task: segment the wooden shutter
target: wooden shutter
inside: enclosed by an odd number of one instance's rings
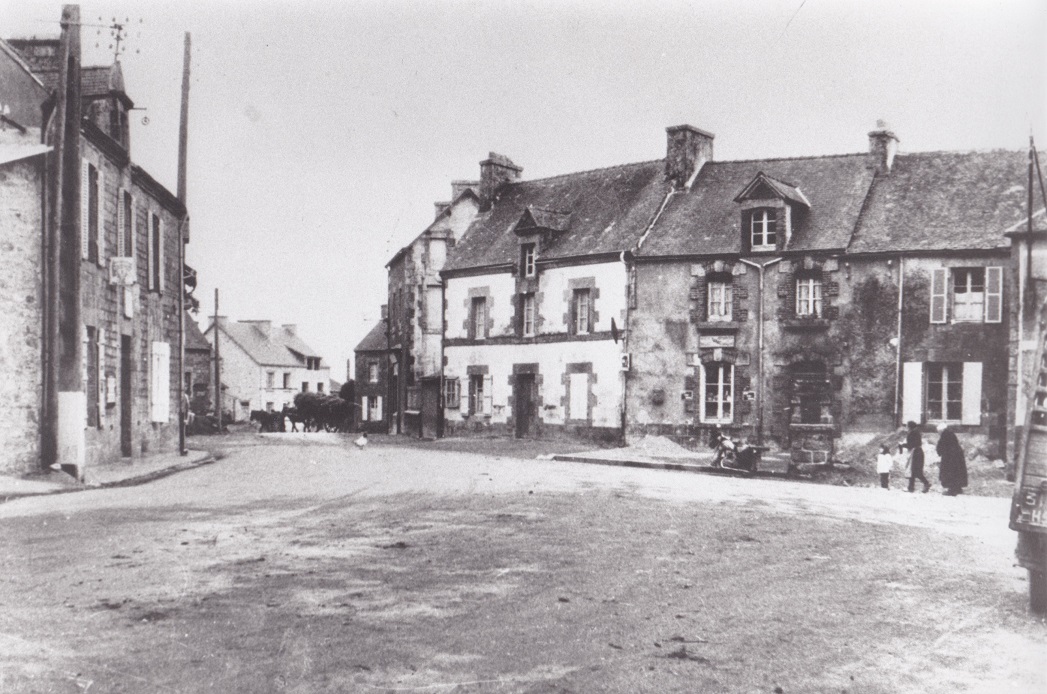
[[[375,421],[380,421],[384,420],[383,400],[382,396],[376,396],[376,402],[377,420]]]
[[[89,172],[90,164],[86,161],[82,160],[81,173],[81,216],[80,220],[81,242],[82,259],[87,259],[89,256],[89,215],[90,185]]]
[[[150,375],[151,381],[151,421],[165,423],[169,421],[170,403],[170,345],[165,342],[153,342],[151,356],[151,371]]]
[[[911,421],[921,423],[923,410],[923,362],[904,362],[903,367],[902,394],[902,417],[903,423]]]
[[[158,214],[156,221],[159,231],[157,235],[158,239],[158,246],[157,250],[159,262],[158,267],[157,287],[159,292],[163,293],[165,282],[165,255],[164,250],[165,244],[164,231],[164,225],[162,220]]]
[[[982,376],[983,366],[981,362],[965,362],[963,366],[962,387],[962,404],[961,425],[981,425],[981,406]]]
[[[361,396],[361,421],[369,421],[369,398],[366,396]]]
[[[491,415],[493,411],[493,376],[483,376],[483,394],[482,413],[485,415]]]
[[[943,324],[947,322],[948,314],[947,308],[948,272],[948,268],[937,268],[932,270],[930,308],[930,323],[935,324]]]
[[[990,323],[997,323],[1002,322],[1002,267],[986,267],[985,310],[985,322]]]
[[[98,251],[98,256],[97,261],[99,265],[104,265],[105,261],[105,243],[106,239],[105,228],[105,193],[103,169],[100,165],[97,174],[97,188],[98,192],[97,201],[97,217],[96,240]]]

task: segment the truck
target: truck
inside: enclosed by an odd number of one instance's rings
[[[1030,608],[1035,614],[1047,613],[1047,314],[1040,310],[1038,349],[1034,355],[1035,361],[1022,441],[1019,447],[1010,517],[1010,528],[1018,532],[1018,540],[1015,554],[1019,564],[1028,570]]]

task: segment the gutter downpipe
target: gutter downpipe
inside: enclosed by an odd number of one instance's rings
[[[764,347],[764,303],[765,269],[783,260],[782,257],[778,257],[761,264],[741,258],[738,260],[759,270],[758,300],[758,357],[757,370],[758,388],[756,394],[757,423],[756,430],[757,445],[763,445],[763,428],[764,416],[763,412],[764,400],[763,396],[764,386],[764,361],[763,357]]]
[[[899,256],[898,291],[897,322],[896,337],[895,335],[896,363],[894,409],[895,427],[901,426],[900,416],[902,361],[902,340],[904,285],[904,256]]]

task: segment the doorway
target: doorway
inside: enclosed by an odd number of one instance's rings
[[[120,350],[120,431],[121,453],[122,457],[130,457],[132,453],[132,403],[133,399],[132,384],[132,366],[133,362],[132,351],[132,337],[122,334]]]
[[[515,374],[514,385],[514,404],[515,434],[518,439],[533,435],[535,412],[535,375],[531,373]]]

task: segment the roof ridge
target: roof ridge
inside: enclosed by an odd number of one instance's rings
[[[651,164],[664,161],[664,158],[658,159],[627,163],[589,169],[585,170],[554,175],[541,178],[520,180],[513,183],[515,185],[547,181],[555,179],[612,170],[624,168]]]
[[[856,157],[867,157],[870,155],[866,152],[859,152],[857,153],[844,153],[821,155],[812,155],[785,157],[741,159],[713,159],[706,163],[712,165],[724,163],[747,163],[766,162],[789,161]]]

